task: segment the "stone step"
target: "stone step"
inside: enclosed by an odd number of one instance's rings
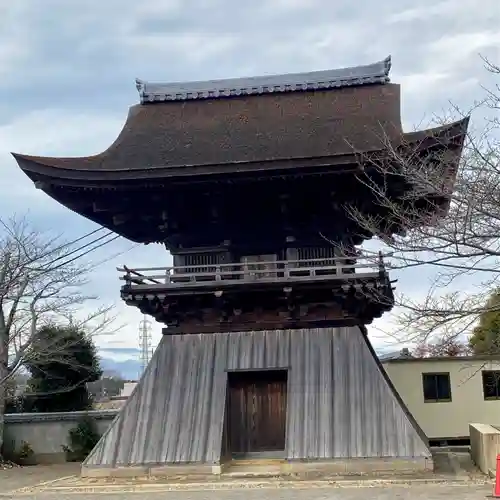
[[[222,473],[222,477],[233,478],[264,477],[268,478],[273,477],[278,477],[286,473],[286,461],[279,459],[251,459],[245,460],[234,460],[225,466]]]

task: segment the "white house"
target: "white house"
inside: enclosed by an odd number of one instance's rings
[[[134,382],[125,382],[123,388],[120,392],[119,398],[127,398],[130,396],[137,385],[137,382],[133,381]]]
[[[476,356],[466,357],[415,358],[407,357],[380,360],[394,386],[412,414],[430,441],[446,441],[451,443],[469,439],[469,423],[481,423],[500,426],[500,356]]]

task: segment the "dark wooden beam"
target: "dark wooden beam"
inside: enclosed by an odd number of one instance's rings
[[[75,197],[72,198],[67,200],[68,201],[64,200],[64,205],[71,209],[72,210],[78,213],[84,212],[88,212],[91,207],[91,202],[89,201],[75,196]]]
[[[51,186],[49,183],[42,181],[35,181],[34,184],[35,188],[38,189],[42,190],[45,192],[50,192],[51,190]]]
[[[113,223],[115,226],[119,226],[124,224],[130,221],[130,217],[128,215],[124,214],[117,214],[119,215],[114,215],[112,218]]]
[[[138,206],[137,200],[133,201],[126,199],[119,203],[114,203],[113,197],[111,195],[107,201],[101,200],[92,202],[92,209],[94,213],[111,213],[115,214],[120,213],[127,213],[131,207]]]
[[[99,202],[93,202],[92,205],[93,212],[97,213],[102,212],[107,212],[112,211],[110,206],[107,204]]]
[[[184,324],[174,325],[169,325],[161,330],[164,335],[195,334],[203,334],[226,333],[248,331],[270,330],[283,329],[302,329],[328,327],[345,327],[358,325],[360,322],[359,318],[352,317],[335,320],[316,321],[279,319],[275,321],[269,321],[245,323],[237,323],[239,324],[219,322],[199,324],[195,324],[188,326]]]

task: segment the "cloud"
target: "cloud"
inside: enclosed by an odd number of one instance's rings
[[[6,9],[7,29],[0,32],[0,46],[6,52],[21,51],[25,56],[11,55],[2,67],[5,74],[0,83],[2,94],[16,96],[15,112],[60,104],[69,112],[95,110],[103,115],[125,108],[137,100],[133,83],[135,77],[153,80],[175,80],[206,79],[264,73],[304,71],[370,62],[392,53],[394,58],[394,77],[422,74],[450,73],[445,96],[440,90],[441,84],[429,78],[417,93],[429,96],[420,103],[421,108],[441,107],[459,81],[473,62],[466,60],[451,73],[440,68],[443,62],[450,61],[459,53],[454,46],[438,50],[440,39],[472,33],[498,33],[496,0],[486,0],[486,9],[471,8],[471,1],[438,3],[422,0],[416,10],[413,3],[390,1],[375,3],[370,0],[357,2],[355,7],[348,1],[330,2],[326,0],[256,1],[251,3],[229,4],[229,0],[142,1],[124,0],[69,2],[62,0],[47,0],[42,4],[34,0],[19,0]],[[0,103],[0,118],[12,116],[14,107]],[[413,121],[414,108],[410,105],[405,112],[408,121]],[[424,109],[415,117],[417,121],[431,109]],[[418,91],[413,88],[404,91],[410,97]]]
[[[448,34],[428,44],[428,60],[440,60],[440,66],[449,70],[455,70],[461,67],[466,60],[471,57],[477,58],[480,53],[486,51],[486,49],[493,48],[498,51],[500,44],[500,30],[492,31],[484,31],[454,34]]]
[[[66,109],[54,108],[34,110],[15,119],[0,128],[0,148],[3,152],[9,149],[16,151],[21,150],[28,154],[38,154],[42,151],[44,155],[67,155],[74,156],[92,154],[100,152],[109,146],[110,142],[117,136],[123,125],[127,110],[123,110],[119,115],[101,115],[93,110],[89,112],[68,113]]]
[[[4,213],[8,206],[11,212],[22,212],[31,207],[42,204],[47,213],[58,213],[62,208],[42,192],[35,189],[32,182],[22,172],[9,152],[18,152],[43,156],[74,156],[91,154],[104,151],[114,140],[124,124],[126,109],[117,115],[111,114],[102,116],[95,112],[68,113],[66,109],[56,108],[34,110],[0,125],[0,171],[2,178],[0,186],[0,207]]]
[[[401,9],[394,9],[394,12],[388,16],[387,21],[390,24],[395,24],[395,30],[399,25],[404,24],[411,29],[415,23],[422,22],[428,22],[431,20],[445,23],[453,21],[456,29],[461,30],[473,26],[477,23],[491,22],[494,23],[498,15],[498,3],[494,0],[482,0],[481,9],[477,8],[477,4],[475,0],[462,0],[458,3],[456,0],[432,1],[425,0],[420,2],[418,7],[412,7],[416,3],[411,1],[412,8],[404,9],[404,2],[400,2]]]
[[[134,77],[158,81],[182,81],[325,69],[373,62],[393,54],[392,80],[402,84],[402,119],[408,129],[450,107],[450,101],[466,109],[481,95],[480,83],[486,83],[488,76],[477,53],[499,57],[500,8],[497,0],[482,0],[480,8],[471,0],[414,1],[406,0],[373,1],[287,0],[235,2],[224,0],[88,0],[79,3],[63,0],[19,0],[0,4],[0,209],[3,214],[29,211],[33,221],[43,230],[63,230],[69,239],[96,228],[94,224],[67,210],[36,189],[19,170],[10,155],[10,151],[43,155],[87,155],[104,150],[113,142],[123,125],[129,106],[138,102]],[[116,267],[125,262],[132,267],[168,265],[171,261],[162,246],[133,247],[128,241],[118,240],[95,254],[96,262],[112,258],[94,270],[88,289],[99,294],[104,302],[118,302],[117,310],[126,327],[110,339],[103,340],[102,346],[136,346],[141,313],[120,303]],[[428,286],[429,273],[409,272],[400,278],[398,286],[403,292]],[[390,329],[390,316],[386,316],[374,326]],[[155,332],[161,331],[161,325],[154,325]]]
[[[29,59],[30,53],[30,34],[25,25],[21,21],[26,12],[26,6],[21,2],[15,2],[9,5],[4,3],[0,7],[0,75],[1,79],[10,77],[12,71],[16,66],[24,64]]]

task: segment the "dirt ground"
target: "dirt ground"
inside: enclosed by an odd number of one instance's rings
[[[41,483],[79,474],[81,469],[81,464],[68,463],[50,466],[45,466],[21,467],[3,470],[0,470],[0,494],[4,495],[10,491],[28,487],[32,487]]]
[[[292,487],[279,489],[261,489],[251,490],[244,488],[235,490],[215,491],[185,491],[155,492],[143,493],[139,492],[131,493],[86,493],[58,492],[30,493],[20,496],[14,494],[1,495],[5,498],[33,500],[95,500],[105,498],[111,500],[133,500],[137,499],[148,500],[288,500],[364,500],[368,499],[383,500],[483,500],[492,494],[492,487],[483,485],[441,485],[421,485],[366,487],[362,487],[303,489],[296,489]]]
[[[410,499],[415,500],[441,500],[448,499],[475,500],[484,499],[492,494],[493,484],[483,476],[479,477],[465,467],[459,466],[457,470],[441,475],[440,483],[428,483],[422,480],[412,479],[402,482],[395,477],[396,484],[392,481],[367,479],[330,482],[326,481],[311,481],[249,480],[243,479],[226,481],[218,485],[213,482],[204,484],[190,484],[183,481],[179,483],[168,481],[162,484],[140,481],[131,487],[131,482],[122,480],[111,481],[107,484],[99,480],[90,481],[80,479],[80,464],[63,464],[51,466],[38,466],[0,470],[0,498],[43,500],[91,500],[102,498],[129,500],[135,499],[196,500],[323,500],[331,499],[346,500],[364,500],[368,498],[376,500]]]

